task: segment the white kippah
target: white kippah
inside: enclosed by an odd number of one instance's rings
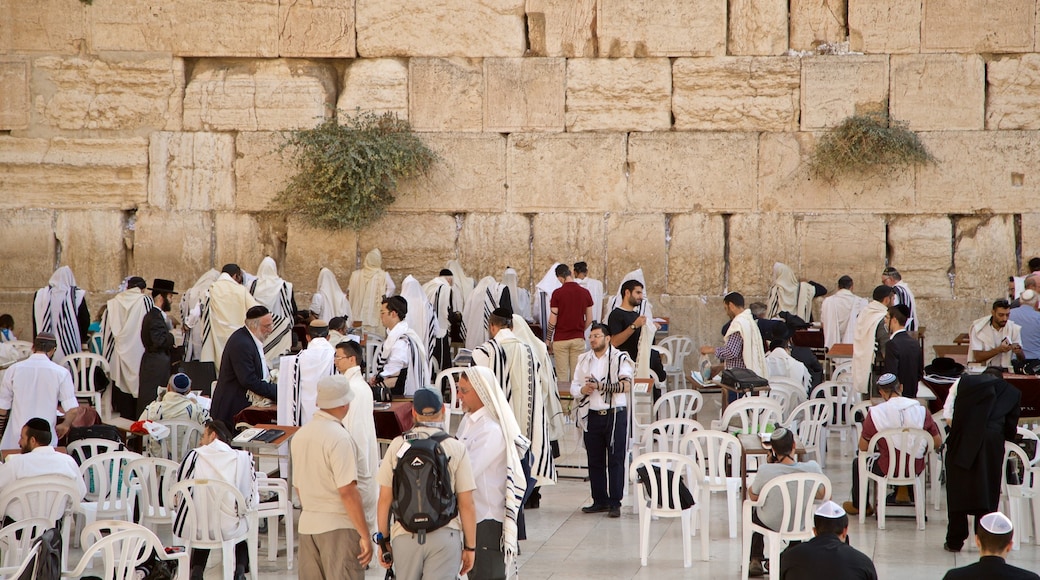
[[[1013,531],[1013,525],[1010,519],[1000,512],[993,512],[984,516],[979,520],[979,524],[982,528],[991,533],[1000,535],[1009,533]]]
[[[819,506],[815,511],[815,515],[818,516],[829,519],[838,519],[846,515],[846,511],[839,505],[832,501],[826,501]]]

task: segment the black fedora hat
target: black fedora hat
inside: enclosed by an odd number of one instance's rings
[[[936,357],[930,365],[925,366],[924,370],[925,374],[942,376],[947,377],[958,377],[963,374],[965,370],[965,366],[953,359],[948,357]]]
[[[152,287],[147,289],[148,291],[175,294],[179,294],[174,291],[175,284],[172,280],[158,279],[154,279]]]

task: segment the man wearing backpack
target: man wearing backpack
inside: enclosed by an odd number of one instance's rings
[[[413,401],[414,429],[391,441],[377,475],[379,493],[376,542],[380,545],[380,562],[385,569],[394,566],[398,580],[420,580],[424,578],[451,578],[468,573],[473,566],[475,553],[476,528],[473,492],[476,486],[465,444],[443,432],[444,414],[443,398],[436,390],[421,388],[416,391]],[[389,521],[392,512],[395,519],[392,528]],[[385,540],[390,537],[389,554]]]

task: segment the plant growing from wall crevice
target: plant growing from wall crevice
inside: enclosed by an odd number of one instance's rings
[[[428,171],[438,157],[411,129],[409,124],[390,112],[381,115],[358,111],[352,115],[340,111],[340,119],[330,118],[313,128],[295,130],[286,134],[279,150],[290,158],[295,172],[273,202],[279,209],[298,214],[311,226],[327,230],[362,229],[379,220],[394,201],[399,183]]]
[[[854,175],[876,174],[886,170],[935,163],[935,159],[913,131],[909,130],[904,123],[890,120],[885,112],[870,112],[848,117],[820,138],[810,160],[810,167],[813,173],[832,182],[842,175]]]

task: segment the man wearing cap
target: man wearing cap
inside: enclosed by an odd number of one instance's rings
[[[283,403],[278,408],[278,423],[282,425],[305,425],[311,418],[317,409],[315,402],[318,384],[320,379],[335,373],[335,347],[328,341],[329,327],[325,320],[316,319],[309,323],[307,329],[309,340],[306,348],[297,355],[282,357],[279,367],[280,376],[278,381],[279,401]]]
[[[853,342],[857,316],[866,305],[868,301],[853,293],[854,281],[849,275],[843,275],[838,280],[838,290],[823,300],[821,306],[821,322],[823,327],[825,347],[829,349],[833,344],[840,343],[850,344]]]
[[[885,286],[892,288],[894,295],[894,300],[892,305],[904,305],[908,307],[910,312],[909,318],[907,326],[907,330],[912,331],[916,330],[920,325],[915,303],[914,295],[909,286],[902,280],[900,272],[894,267],[888,266],[883,271],[881,281]]]
[[[991,315],[980,318],[974,321],[969,329],[970,351],[969,361],[977,367],[1000,367],[1006,369],[1012,369],[1012,356],[1020,360],[1025,358],[1021,345],[1020,327],[1010,320],[1010,303],[1004,299],[993,302]]]
[[[317,409],[310,422],[301,427],[291,441],[290,450],[293,461],[293,477],[300,499],[302,510],[298,524],[300,536],[300,578],[320,578],[326,580],[359,580],[365,578],[364,569],[372,558],[373,549],[362,497],[363,489],[373,487],[371,466],[363,463],[355,443],[343,422],[354,396],[344,375],[325,376],[318,382],[316,398]]]
[[[1020,328],[1020,336],[1024,359],[1040,359],[1040,313],[1037,308],[1040,297],[1035,290],[1030,289],[1023,292],[1020,297],[1020,305],[1010,310],[1009,321],[1017,324]]]
[[[1012,548],[1014,531],[1011,520],[999,512],[992,512],[980,518],[976,527],[975,541],[980,551],[980,558],[978,562],[964,567],[948,570],[943,580],[971,580],[980,578],[990,580],[1040,580],[1040,576],[1033,572],[1006,563],[1006,558]]]
[[[550,353],[555,356],[557,377],[571,378],[579,356],[585,349],[585,331],[594,320],[594,303],[590,292],[575,282],[570,269],[566,264],[560,264],[555,269],[555,275],[561,286],[553,291],[550,300],[550,312],[546,334]]]
[[[857,319],[853,346],[854,346],[851,371],[853,387],[864,397],[871,397],[870,388],[884,371],[885,346],[889,338],[889,333],[884,322],[890,307],[894,305],[894,291],[889,286],[879,285],[873,290],[872,299],[861,311]]]
[[[172,309],[172,296],[176,294],[173,280],[155,279],[150,289],[153,305],[145,314],[139,335],[145,350],[140,362],[140,379],[138,392],[134,393],[136,400],[134,412],[129,418],[136,418],[143,414],[148,405],[156,399],[158,388],[167,385],[171,372],[171,354],[176,342],[171,332],[172,323],[167,313]]]
[[[475,366],[469,368],[458,377],[458,390],[465,412],[458,430],[458,439],[464,443],[468,451],[477,486],[474,492],[476,528],[476,548],[474,568],[469,574],[469,580],[505,580],[516,572],[516,557],[518,553],[518,515],[528,482],[524,479],[521,458],[527,451],[528,441],[522,434],[497,379],[489,369]]]
[[[392,296],[383,299],[380,309],[381,328],[387,329],[386,337],[376,354],[376,373],[370,378],[370,385],[375,386],[381,384],[387,387],[395,395],[411,396],[417,390],[426,386],[430,381],[430,364],[423,341],[405,320],[408,310],[407,300],[400,296]]]
[[[878,378],[877,389],[883,402],[870,407],[868,414],[863,423],[862,435],[857,447],[862,454],[867,451],[871,439],[879,432],[887,429],[910,428],[926,430],[932,437],[934,448],[938,448],[942,443],[940,432],[931,415],[917,400],[901,396],[901,386],[895,374],[887,373]],[[859,514],[859,473],[858,459],[853,462],[851,501],[845,502],[844,507],[849,514],[855,515]],[[887,445],[882,445],[876,448],[880,456],[873,462],[872,472],[878,475],[886,473],[891,460]],[[902,453],[913,452],[915,459],[915,473],[920,474],[924,469],[926,448],[908,449],[900,449],[897,442],[897,461]],[[906,487],[899,487],[895,498],[900,501],[910,500]],[[868,506],[868,514],[873,512]]]
[[[909,317],[909,308],[901,304],[889,308],[888,316],[886,322],[889,338],[885,346],[884,364],[886,373],[895,374],[902,389],[902,396],[913,399],[917,396],[919,382],[923,376],[923,360],[921,347],[919,341],[909,335],[905,328]]]
[[[146,315],[152,308],[152,298],[144,292],[147,284],[142,277],[134,276],[127,279],[125,289],[107,302],[107,306],[101,319],[102,355],[108,360],[111,380],[129,404],[125,405],[128,411],[136,411],[136,398],[139,393],[141,361],[145,351],[142,334],[143,322]],[[109,396],[116,398],[114,390]]]
[[[224,351],[211,406],[211,416],[224,424],[230,432],[234,429],[234,416],[250,405],[246,392],[252,392],[260,396],[277,401],[278,393],[277,385],[270,382],[270,371],[263,353],[263,343],[274,328],[272,316],[266,307],[257,305],[251,308],[246,312],[244,325],[230,335],[227,341],[227,347]]]
[[[474,498],[475,481],[467,449],[461,441],[451,436],[439,443],[447,457],[452,486],[457,498],[458,516],[445,526],[426,534],[424,544],[419,544],[416,535],[407,531],[397,521],[390,527],[390,510],[393,499],[394,470],[406,440],[417,437],[428,437],[442,431],[445,417],[443,399],[437,390],[424,388],[416,391],[413,400],[413,417],[415,425],[411,431],[395,438],[390,444],[377,473],[377,481],[380,487],[377,519],[379,535],[390,538],[393,566],[399,580],[444,579],[466,574],[472,569],[476,548],[476,528]],[[382,545],[380,563],[386,569],[392,565],[382,557]]]
[[[216,281],[210,286],[209,295],[202,308],[203,339],[200,360],[214,362],[219,374],[223,361],[223,352],[233,333],[239,328],[248,311],[259,304],[243,284],[243,272],[237,264],[230,263],[225,265]],[[266,334],[264,340],[274,331],[272,325],[272,331]]]
[[[780,426],[772,433],[770,453],[767,457],[767,463],[760,466],[747,494],[752,501],[757,501],[766,483],[779,476],[798,473],[822,473],[819,464],[815,461],[801,462],[794,459],[795,437],[793,432]],[[761,506],[753,510],[752,519],[755,523],[773,530],[779,529],[783,512],[783,501],[779,490],[775,490],[765,498]],[[762,562],[764,558],[764,536],[755,531],[752,535],[750,554],[749,576],[762,576],[766,573]],[[828,490],[821,486],[816,499],[822,499]]]
[[[826,501],[814,513],[814,539],[792,546],[783,552],[780,563],[780,579],[785,580],[815,580],[821,577],[821,571],[825,570],[828,580],[876,580],[878,576],[872,560],[865,554],[851,547],[847,541],[847,535],[849,519],[845,510],[832,501]]]
[[[75,395],[75,389],[69,369],[54,363],[51,359],[57,348],[57,341],[54,335],[47,333],[39,333],[33,342],[32,353],[28,358],[10,366],[0,381],[0,419],[5,419],[9,425],[0,441],[0,449],[18,449],[19,432],[16,426],[23,425],[34,417],[42,418],[54,427],[57,417],[57,409],[60,404],[64,414],[64,421],[51,429],[51,446],[57,446],[57,440],[66,434],[81,411]]]
[[[197,400],[188,396],[191,390],[191,380],[186,374],[178,373],[170,377],[167,390],[162,399],[151,402],[139,418],[143,421],[190,421],[203,425],[210,419],[209,412],[201,407]],[[149,437],[148,442],[149,447],[152,451],[151,455],[158,457],[161,449],[159,442]]]
[[[337,343],[334,360],[337,373],[346,378],[353,396],[344,423],[357,447],[359,462],[369,466],[373,474],[379,463],[379,445],[375,428],[374,413],[374,399],[372,390],[362,375],[363,349],[357,341],[349,340]],[[373,532],[376,528],[376,515],[378,495],[378,487],[373,484],[362,489],[362,498],[369,527]]]

